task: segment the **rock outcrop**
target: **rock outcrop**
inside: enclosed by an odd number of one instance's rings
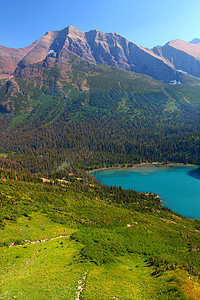
[[[28,47],[19,49],[15,49],[2,46],[0,46],[0,79],[10,79],[12,76],[18,64],[29,51],[31,51],[34,46],[34,43]]]
[[[198,77],[200,78],[200,43],[190,43],[180,40],[175,40],[173,41],[167,43],[167,44],[160,48],[156,47],[153,49],[154,53],[165,59],[166,59],[178,70],[184,71],[193,76]]]

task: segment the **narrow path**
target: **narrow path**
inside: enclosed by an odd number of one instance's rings
[[[49,239],[48,238],[41,240],[34,241],[26,240],[24,241],[27,243],[22,244],[18,244],[12,243],[11,242],[10,247],[15,246],[22,246],[32,244],[39,243],[43,242],[50,241],[57,239],[63,238],[66,237],[70,237],[70,235],[63,235]]]
[[[83,274],[82,280],[81,278],[78,282],[78,284],[76,294],[76,299],[74,300],[80,300],[80,296],[83,291],[85,286],[85,282],[87,277],[88,271],[84,273],[86,274]]]

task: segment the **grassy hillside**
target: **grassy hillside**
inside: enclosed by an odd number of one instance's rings
[[[200,222],[196,220],[189,220],[180,216],[161,206],[158,198],[153,195],[142,194],[117,188],[103,187],[90,176],[82,172],[74,170],[74,174],[66,172],[63,180],[42,180],[36,177],[2,171],[0,184],[1,216],[1,241],[0,248],[1,264],[0,299],[7,299],[15,298],[26,299],[160,299],[199,299],[200,295],[199,272]]]

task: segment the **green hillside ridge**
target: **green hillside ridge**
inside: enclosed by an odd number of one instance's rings
[[[199,275],[200,222],[196,220],[189,220],[180,216],[161,206],[159,199],[152,194],[148,195],[116,188],[102,186],[91,176],[82,172],[81,179],[79,170],[73,170],[74,175],[66,172],[63,180],[51,180],[45,183],[39,178],[16,173],[1,171],[0,193],[1,205],[1,242],[0,246],[1,264],[0,274],[1,278],[0,299],[18,298],[23,299],[76,299],[79,291],[81,299],[198,299],[200,294]]]

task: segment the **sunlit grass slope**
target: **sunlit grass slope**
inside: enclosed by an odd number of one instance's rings
[[[9,179],[10,175],[4,172],[1,176],[0,189],[1,220],[0,241],[0,299],[65,299],[128,299],[199,299],[200,295],[199,272],[200,222],[186,219],[166,209],[162,209],[157,198],[116,188],[104,187],[97,183],[87,175],[80,180],[75,174],[72,179],[68,181],[43,183],[38,180],[29,178],[29,182],[23,176],[13,179]],[[146,206],[137,206],[139,202],[144,202]]]

